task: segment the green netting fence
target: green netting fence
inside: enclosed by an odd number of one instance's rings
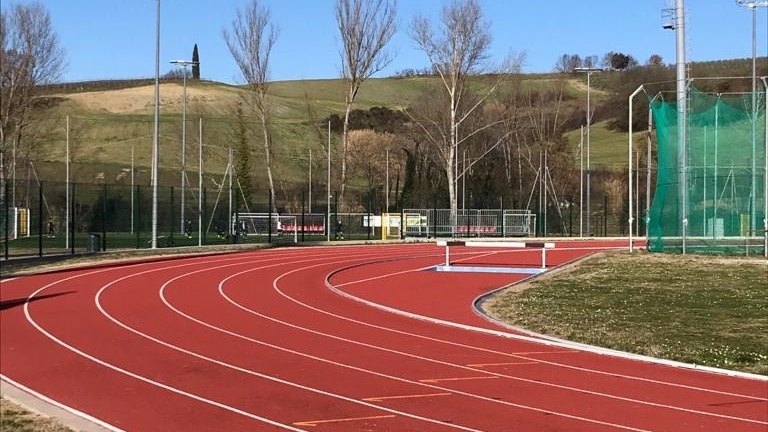
[[[648,249],[655,252],[681,252],[743,254],[765,254],[766,182],[766,100],[764,90],[747,94],[712,94],[691,90],[687,99],[684,146],[679,141],[678,112],[676,101],[667,101],[657,97],[650,102],[658,140],[658,172],[655,195],[648,216]]]

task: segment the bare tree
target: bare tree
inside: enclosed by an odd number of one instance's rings
[[[457,171],[457,149],[463,143],[468,143],[473,136],[504,120],[496,118],[488,118],[484,124],[475,123],[470,129],[459,131],[459,127],[478,110],[509,74],[520,71],[524,55],[510,56],[498,70],[483,79],[482,74],[490,69],[485,63],[491,43],[490,24],[485,20],[477,0],[454,0],[442,10],[441,25],[438,30],[425,18],[417,17],[413,20],[411,31],[414,41],[427,56],[440,79],[447,98],[447,122],[428,121],[413,119],[424,131],[429,142],[436,148],[447,178],[452,224],[455,225],[457,205],[456,182],[462,174]],[[480,94],[470,102],[463,101],[472,93],[469,88],[469,79]],[[495,145],[504,141],[502,136]],[[436,132],[433,126],[440,126]]]
[[[227,29],[223,29],[223,35],[228,48],[245,79],[249,90],[252,102],[260,121],[263,143],[266,169],[273,206],[275,202],[275,188],[272,171],[273,165],[273,154],[271,128],[271,109],[268,98],[269,78],[269,63],[271,51],[277,39],[279,30],[272,24],[269,9],[260,6],[258,0],[252,0],[245,8],[237,10],[235,19],[233,20],[231,34]]]
[[[12,5],[9,12],[0,11],[0,95],[0,189],[4,190],[5,182],[11,173],[15,171],[15,153],[22,143],[23,134],[32,117],[32,109],[38,85],[54,82],[60,75],[64,66],[64,52],[54,31],[48,11],[39,3]]]
[[[395,0],[336,0],[336,18],[342,41],[341,56],[343,77],[347,83],[345,101],[345,113],[343,125],[342,142],[340,196],[343,206],[347,179],[347,163],[349,142],[349,118],[351,109],[362,83],[368,78],[382,69],[391,62],[392,57],[383,50],[395,32],[396,6]]]
[[[597,55],[590,55],[584,57],[582,63],[582,67],[589,68],[594,68],[598,67],[599,62],[598,57]]]
[[[395,148],[397,142],[396,135],[389,133],[381,133],[368,129],[350,131],[350,141],[349,143],[351,151],[350,160],[350,171],[355,172],[367,180],[369,190],[386,187],[385,180],[387,172],[387,151]],[[395,159],[394,153],[392,158]]]
[[[566,73],[573,73],[577,68],[582,67],[583,59],[577,54],[563,54],[556,63],[554,68],[555,72]]]

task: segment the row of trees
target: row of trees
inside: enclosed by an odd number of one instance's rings
[[[368,190],[378,188],[386,170],[393,169],[392,183],[385,189],[401,192],[394,200],[423,204],[437,198],[448,203],[454,216],[461,196],[468,190],[476,206],[489,206],[500,197],[510,197],[519,206],[527,206],[536,187],[556,196],[573,198],[579,178],[574,176],[574,156],[562,134],[581,125],[585,116],[580,102],[568,94],[566,81],[539,90],[522,86],[519,74],[525,55],[514,53],[498,65],[487,62],[491,44],[490,25],[477,0],[453,0],[444,6],[436,22],[420,16],[413,19],[406,31],[423,53],[437,84],[404,111],[393,111],[382,108],[366,111],[355,110],[356,97],[366,80],[393,60],[386,48],[396,29],[396,5],[394,0],[337,0],[334,10],[341,40],[341,71],[346,84],[344,112],[323,121],[315,118],[308,103],[308,116],[323,147],[331,143],[322,126],[329,120],[340,139],[337,151],[339,202],[343,207],[351,180],[364,179]],[[233,143],[239,154],[235,168],[241,187],[248,189],[255,170],[265,171],[273,204],[280,179],[275,172],[275,156],[282,153],[273,140],[272,108],[269,95],[271,51],[279,36],[279,29],[272,20],[268,8],[253,0],[237,12],[230,27],[223,29],[223,39],[245,79],[247,92],[233,113]],[[36,25],[15,27],[25,21],[14,16],[9,26],[3,14],[2,103],[2,162],[7,160],[7,150],[17,148],[21,131],[30,120],[30,103],[39,85],[56,79],[62,64],[35,60],[33,67],[46,66],[22,80],[21,58],[41,56],[60,61],[64,55],[52,30],[47,12],[39,5],[13,7],[12,13],[37,17],[30,20],[49,31],[30,34],[33,42],[25,46],[20,42],[6,43],[24,37],[6,37],[6,33],[23,34]],[[616,70],[628,69],[625,78],[645,68],[637,68],[631,56],[611,52],[603,58]],[[562,56],[563,68],[592,67],[597,61],[597,57]],[[261,144],[258,168],[250,158],[254,135]],[[617,104],[626,100],[626,95],[617,95]],[[258,119],[256,127],[251,124],[252,117]],[[462,186],[470,178],[468,189]]]
[[[599,68],[607,70],[620,71],[633,68],[639,65],[638,61],[632,56],[628,54],[617,52],[607,52],[599,61],[597,55],[591,55],[582,57],[578,54],[564,54],[559,57],[554,67],[555,72],[564,73],[572,73],[581,68]],[[661,56],[657,54],[652,54],[644,64],[648,66],[660,66],[664,63]]]
[[[405,112],[419,146],[410,150],[411,158],[426,154],[441,170],[447,183],[448,198],[454,218],[457,207],[457,183],[473,166],[495,149],[508,142],[514,130],[501,127],[511,123],[517,113],[497,100],[497,93],[515,74],[519,74],[524,55],[512,55],[499,65],[490,65],[487,60],[491,43],[490,25],[476,0],[453,0],[443,8],[438,23],[421,16],[414,18],[408,30],[410,36],[425,55],[440,82],[440,87]],[[394,0],[336,0],[335,14],[341,41],[341,64],[342,76],[346,83],[345,108],[341,130],[339,198],[343,206],[349,179],[348,165],[353,138],[350,127],[350,115],[360,88],[368,78],[388,65],[393,58],[385,48],[396,30],[396,5]],[[252,0],[246,9],[238,11],[231,32],[224,30],[225,40],[245,79],[251,93],[250,104],[262,122],[265,161],[270,190],[274,193],[271,165],[273,146],[270,134],[270,109],[267,94],[268,85],[269,55],[277,37],[268,9],[259,5],[258,0]],[[468,165],[458,168],[459,151],[475,146],[482,142],[483,151]],[[428,153],[417,147],[425,145],[431,149]],[[360,145],[360,138],[355,135],[355,145]]]
[[[475,205],[490,205],[500,197],[509,196],[520,205],[527,205],[537,184],[550,175],[544,168],[558,169],[557,184],[550,180],[546,189],[554,195],[573,194],[573,157],[562,132],[578,127],[585,114],[568,94],[565,82],[543,89],[528,89],[521,86],[520,75],[524,54],[512,54],[498,65],[488,62],[491,43],[490,26],[477,0],[452,0],[444,6],[436,22],[418,15],[405,30],[424,54],[437,84],[407,109],[393,113],[382,108],[366,112],[354,109],[357,95],[367,79],[390,63],[392,56],[386,47],[397,29],[395,0],[337,0],[334,9],[341,41],[340,64],[346,85],[344,114],[336,116],[332,126],[340,138],[337,150],[339,204],[343,207],[351,179],[364,178],[370,191],[380,186],[383,169],[392,168],[394,185],[386,185],[387,190],[401,191],[392,201],[426,204],[438,197],[448,203],[455,217],[461,186],[470,178],[469,187],[461,187],[463,197],[468,189]],[[272,110],[269,96],[271,51],[280,34],[268,11],[258,0],[251,0],[244,8],[238,10],[230,26],[222,31],[225,43],[244,77],[246,92],[233,114],[233,141],[239,155],[235,169],[241,187],[248,189],[255,170],[265,171],[272,201],[276,203],[275,155],[281,152],[274,148]],[[56,80],[64,57],[44,9],[36,4],[15,6],[11,13],[31,16],[29,26],[8,26],[3,14],[3,98],[2,161],[7,161],[7,150],[16,148],[24,125],[30,121],[30,103],[39,85]],[[29,34],[27,47],[19,42],[9,45],[5,33],[27,34],[30,26],[47,30]],[[27,79],[19,80],[17,73],[28,70],[10,63],[24,58],[35,59]],[[250,158],[254,135],[262,145],[258,168]],[[310,121],[315,124],[319,142],[326,146],[330,141],[311,112]],[[355,115],[368,119],[368,123],[356,123]],[[11,24],[26,22],[14,15]],[[253,128],[250,118],[259,119]]]

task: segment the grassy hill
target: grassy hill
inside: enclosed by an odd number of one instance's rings
[[[109,182],[127,181],[125,174],[130,168],[133,155],[137,183],[147,183],[153,142],[154,85],[140,80],[131,82],[95,83],[81,83],[49,89],[48,96],[54,103],[40,115],[35,136],[36,150],[33,160],[39,177],[44,180],[64,181],[62,165],[66,159],[66,121],[69,116],[69,149],[73,167],[72,174],[76,181],[89,182],[97,178]],[[325,167],[324,142],[314,125],[331,114],[343,114],[344,84],[341,79],[282,81],[271,83],[270,94],[273,108],[277,176],[285,183],[306,181],[310,148],[313,153],[313,169],[319,172]],[[196,172],[198,164],[199,120],[202,116],[202,131],[204,170],[215,181],[219,181],[226,167],[228,147],[234,144],[235,106],[246,93],[242,87],[206,81],[187,81],[186,165],[188,170]],[[165,81],[161,84],[160,137],[160,182],[168,184],[177,184],[181,165],[181,152],[183,87],[181,81]],[[397,109],[406,107],[437,84],[436,78],[430,77],[369,79],[362,87],[354,108],[366,109],[377,105]],[[607,131],[602,123],[592,126],[592,165],[617,166],[625,159],[626,135]],[[522,77],[522,85],[538,88],[549,85],[555,77],[548,75],[532,75]],[[580,99],[586,98],[586,89],[579,77],[569,79],[569,94]],[[579,145],[578,130],[567,134],[573,146]],[[263,173],[257,173],[257,182],[263,182]],[[254,156],[258,161],[260,148],[255,148]],[[255,126],[256,118],[247,118],[248,122]]]

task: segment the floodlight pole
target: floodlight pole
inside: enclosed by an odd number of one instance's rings
[[[687,218],[687,150],[686,142],[687,108],[687,86],[685,48],[685,23],[684,0],[675,0],[675,5],[672,23],[664,23],[663,28],[675,30],[676,34],[676,88],[678,143],[677,161],[680,173],[679,180],[678,197],[680,213],[680,230],[682,242],[682,254],[686,254]]]
[[[584,129],[581,125],[580,132],[579,152],[580,164],[580,183],[579,188],[580,192],[579,205],[579,237],[582,238],[583,236],[583,217],[584,213],[583,209],[584,191]]]
[[[752,151],[751,162],[752,166],[750,202],[750,222],[749,227],[751,234],[754,234],[756,227],[756,137],[757,105],[756,98],[757,86],[756,67],[757,45],[756,38],[757,32],[756,28],[757,12],[757,7],[768,7],[768,1],[758,1],[736,0],[736,3],[751,10],[752,14]]]
[[[70,208],[71,210],[70,201],[70,160],[70,118],[68,114],[66,117],[66,165],[66,189],[65,234],[65,249],[69,249],[70,231]],[[6,195],[6,201],[8,198]]]
[[[764,257],[768,259],[768,76],[763,76],[761,79],[763,83],[765,91],[765,104],[764,115],[765,119],[764,132],[764,186],[763,192],[764,198],[764,216],[763,223],[764,245]]]
[[[331,174],[331,123],[329,120],[328,125],[328,131],[327,154],[327,214],[326,229],[327,241],[330,242],[331,218],[331,207],[330,203],[331,199],[331,186],[330,182]]]
[[[198,246],[202,246],[202,240],[203,232],[202,228],[203,222],[202,216],[203,212],[202,204],[203,198],[203,140],[202,117],[199,118],[198,135],[198,144],[199,142],[198,151]]]
[[[158,175],[159,147],[159,121],[160,99],[159,85],[160,55],[160,0],[156,0],[157,7],[156,18],[156,40],[155,63],[155,98],[153,143],[151,168],[152,176],[152,217],[151,240],[151,249],[157,249],[157,229],[158,205],[157,201]]]
[[[590,79],[592,73],[602,71],[598,68],[584,67],[574,68],[575,72],[587,73],[587,91],[586,136],[587,137],[586,142],[586,188],[587,228],[587,235],[591,237],[591,176],[590,153],[590,145],[591,141],[590,136],[590,128],[592,115],[591,110],[591,86]]]
[[[634,221],[633,194],[633,178],[632,174],[633,156],[633,100],[635,96],[645,89],[641,84],[629,97],[628,104],[629,108],[628,153],[628,192],[629,214],[628,220],[629,234],[629,253],[633,252],[633,233],[632,229]]]
[[[182,103],[183,107],[182,120],[182,142],[181,165],[181,175],[180,220],[180,233],[185,233],[185,196],[186,174],[186,103],[187,99],[186,88],[187,66],[200,64],[198,62],[183,60],[175,60],[170,62],[170,63],[182,66],[183,74],[183,98]]]

